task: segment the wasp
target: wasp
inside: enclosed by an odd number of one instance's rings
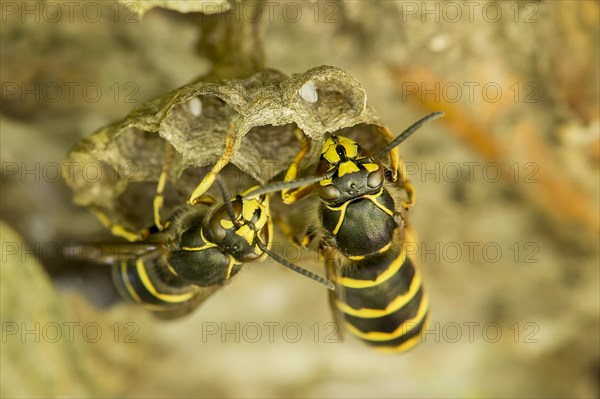
[[[262,195],[252,199],[244,199],[245,192],[231,199],[220,177],[218,181],[223,195],[223,202],[219,204],[216,199],[208,194],[203,195],[193,206],[183,206],[169,221],[155,225],[135,235],[122,225],[112,225],[110,230],[127,238],[132,236],[141,237],[140,241],[117,244],[105,244],[99,246],[101,254],[97,260],[112,265],[113,280],[121,296],[164,318],[180,317],[191,312],[213,293],[232,279],[241,269],[243,264],[261,261],[268,255],[281,264],[334,290],[331,282],[290,262],[271,251],[273,236],[273,225],[270,213],[268,195]],[[154,200],[155,216],[159,217],[162,200]],[[163,192],[159,186],[159,196]]]
[[[318,210],[319,222],[302,245],[317,237],[319,252],[325,260],[328,278],[335,282],[336,290],[330,293],[330,304],[338,321],[343,317],[348,331],[376,349],[388,352],[402,352],[420,343],[420,334],[426,327],[429,311],[428,300],[422,285],[420,273],[406,251],[404,244],[410,240],[405,214],[414,205],[415,193],[397,153],[397,146],[427,122],[441,117],[444,113],[432,113],[415,123],[395,138],[385,128],[383,132],[391,141],[372,155],[354,140],[333,134],[324,142],[314,177],[297,178],[299,162],[308,151],[309,145],[305,142],[287,172],[283,182],[272,183],[249,193],[246,198],[272,191],[281,191],[284,203],[292,204],[314,190],[321,199]],[[389,155],[391,167],[386,168],[380,159]],[[408,199],[398,204],[399,189],[403,191]]]

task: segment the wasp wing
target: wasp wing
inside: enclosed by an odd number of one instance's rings
[[[156,252],[160,252],[163,248],[163,245],[159,243],[139,242],[122,242],[118,243],[67,243],[62,245],[62,252],[64,258],[76,261],[84,261],[108,265],[112,265],[122,260],[144,257],[149,256]]]
[[[336,330],[340,341],[344,341],[343,330],[343,316],[337,306],[337,301],[344,301],[344,287],[338,284],[338,280],[339,260],[337,252],[334,248],[328,247],[322,247],[320,250],[321,255],[325,261],[327,279],[333,282],[335,286],[335,290],[329,290],[328,297],[329,306],[333,316],[333,320],[336,326]]]

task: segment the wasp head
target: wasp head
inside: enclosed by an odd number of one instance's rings
[[[315,183],[316,190],[322,201],[330,205],[335,206],[347,201],[366,195],[376,193],[381,189],[384,179],[384,172],[383,165],[372,157],[368,152],[352,140],[344,137],[332,135],[324,144],[316,173],[323,175],[327,174],[332,177]]]
[[[262,196],[256,199],[244,200],[239,196],[231,201],[234,216],[234,220],[231,219],[224,204],[215,209],[208,221],[208,233],[212,242],[218,246],[224,252],[232,256],[237,260],[241,262],[252,262],[258,260],[263,254],[255,240],[259,239],[266,243],[269,238],[269,233],[267,228],[268,220],[268,209],[265,203],[267,200],[266,196]]]

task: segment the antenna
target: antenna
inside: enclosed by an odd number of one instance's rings
[[[331,290],[336,289],[332,282],[290,262],[286,259],[270,251],[258,237],[258,234],[255,241],[261,250],[276,261],[286,267],[298,273],[324,285]],[[218,175],[217,182],[224,198],[224,203],[227,212],[236,227],[240,226],[235,218],[235,214],[229,198],[230,198],[228,191],[222,179]],[[261,195],[262,193],[252,195],[252,197],[256,195]],[[247,199],[247,196],[241,200]],[[254,229],[254,227],[251,223],[252,228]]]
[[[409,137],[423,125],[428,122],[432,121],[446,115],[442,112],[434,112],[422,118],[409,127],[393,140],[377,152],[374,156],[378,158],[382,157]]]
[[[232,222],[236,227],[241,227],[235,216],[235,213],[231,204],[231,198],[228,191],[226,186],[222,180],[221,176],[217,174],[217,178],[216,180],[222,194],[223,198],[223,203],[226,209],[227,213],[230,218]]]
[[[303,268],[292,263],[269,250],[258,238],[256,242],[260,249],[267,254],[276,261],[286,267],[317,282],[325,286],[329,289],[333,291],[335,288],[334,284],[329,280],[315,274]]]
[[[243,198],[245,200],[253,198],[257,196],[286,189],[292,189],[313,184],[326,179],[332,178],[335,172],[335,169],[323,175],[317,176],[310,176],[286,182],[275,182],[264,185],[246,194]],[[434,112],[424,117],[409,127],[393,140],[378,151],[375,155],[376,158],[380,158],[404,141],[409,137],[423,125],[428,122],[435,120],[445,115],[443,112]]]
[[[323,175],[317,176],[310,176],[296,179],[291,181],[285,182],[275,182],[266,184],[246,194],[242,199],[250,199],[263,194],[280,191],[284,189],[292,189],[309,185],[332,177],[335,171],[333,170]]]

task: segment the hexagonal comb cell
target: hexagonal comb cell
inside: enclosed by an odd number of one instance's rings
[[[157,183],[165,160],[166,149],[172,145],[174,153],[167,177],[169,184],[178,194],[175,198],[191,194],[197,184],[212,170],[226,168],[227,173],[238,173],[245,184],[264,184],[287,168],[300,147],[294,130],[298,129],[311,140],[311,150],[303,164],[310,164],[317,158],[326,134],[357,125],[382,126],[376,114],[366,103],[366,94],[358,81],[341,69],[328,66],[321,66],[290,77],[276,70],[266,69],[244,78],[234,79],[216,79],[209,77],[191,83],[157,98],[141,104],[123,119],[100,129],[77,144],[63,163],[63,174],[69,186],[73,189],[75,202],[84,206],[102,208],[112,222],[127,220],[132,211],[124,208],[135,206],[136,201],[128,200],[131,183]],[[82,173],[66,173],[75,166],[80,171],[89,163],[101,165],[105,174],[111,178],[98,181],[84,178]],[[248,188],[235,185],[234,190]]]

